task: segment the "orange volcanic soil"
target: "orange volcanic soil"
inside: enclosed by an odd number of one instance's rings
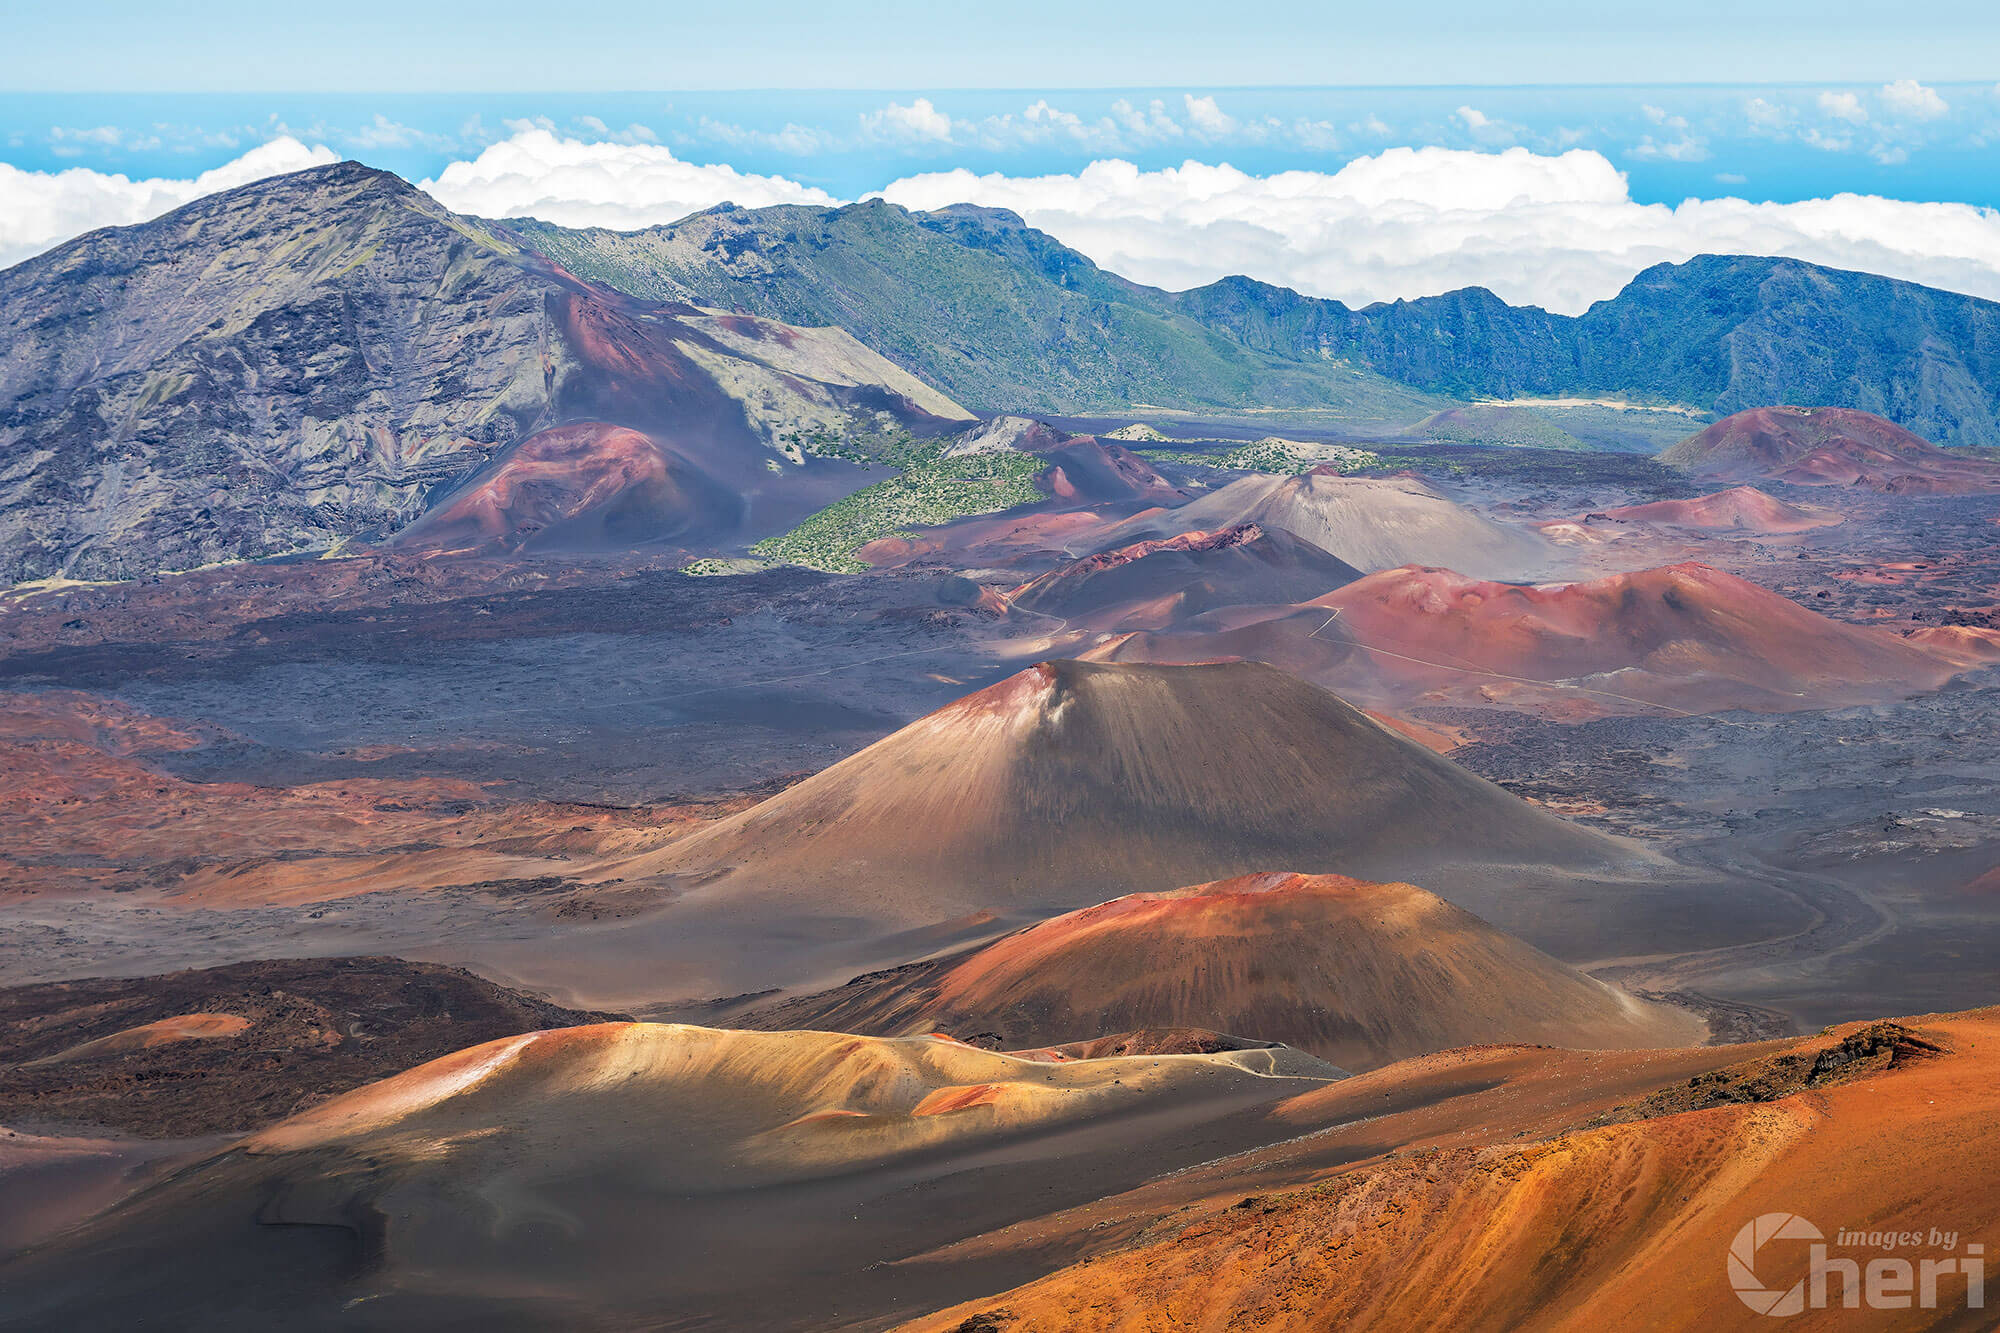
[[[1789,504],[1746,485],[1690,499],[1666,500],[1611,509],[1562,522],[1585,524],[1606,520],[1622,523],[1643,523],[1708,531],[1731,531],[1768,535],[1788,534],[1844,523],[1844,516],[1820,507]]]
[[[1991,1011],[1846,1028],[1748,1047],[1598,1052],[1492,1045],[1423,1056],[1346,1080],[1283,1048],[1081,1059],[1017,1058],[931,1037],[885,1040],[810,1032],[754,1033],[618,1023],[510,1038],[467,1049],[308,1110],[173,1176],[0,1272],[21,1327],[61,1310],[73,1322],[330,1323],[363,1307],[383,1325],[421,1324],[438,1309],[517,1326],[630,1328],[670,1307],[689,1326],[824,1327],[828,1308],[865,1327],[933,1308],[918,1328],[1762,1327],[1729,1288],[1729,1250],[1738,1230],[1764,1212],[1796,1212],[1825,1229],[1955,1230],[1960,1254],[2000,1226],[2000,1144],[1986,1131],[2000,1105],[2000,1016]],[[1796,1246],[1759,1253],[1758,1275],[1789,1284],[1804,1261]]]
[[[1769,711],[1836,706],[1935,688],[1962,668],[1889,632],[1838,623],[1742,579],[1694,562],[1575,583],[1526,586],[1477,581],[1444,569],[1413,567],[1376,574],[1316,600],[1315,604],[1336,612],[1350,637],[1371,649],[1379,674],[1400,677],[1412,687],[1476,690],[1511,684],[1556,684],[1611,707],[1626,698],[1688,710],[1747,708]]]
[[[1169,538],[1148,540],[1091,555],[1043,574],[1007,594],[1014,606],[1081,624],[1158,629],[1217,607],[1251,604],[1288,604],[1304,601],[1360,577],[1360,572],[1280,528],[1267,531],[1250,522],[1210,532],[1194,531]]]
[[[1706,1027],[1691,1015],[1642,1002],[1570,968],[1418,887],[1345,878],[1271,873],[1246,876],[1171,892],[1134,894],[1057,917],[958,957],[871,976],[743,1020],[751,1026],[826,1028],[887,1035],[943,1030],[1012,1048],[1054,1046],[1130,1029],[1192,1027],[1294,1046],[1348,1069],[1364,1069],[1443,1048],[1486,1042],[1532,1042],[1578,1047],[1677,1046],[1701,1041]]]
[[[1785,407],[1755,409],[1735,414],[1678,443],[1661,455],[1662,461],[1698,476],[1745,480],[1767,479],[1801,485],[1855,485],[1891,493],[1967,494],[2000,490],[2000,464],[1962,457],[1943,450],[1883,418],[1854,409]]]
[[[205,1040],[233,1036],[248,1028],[249,1020],[239,1015],[222,1013],[194,1013],[170,1016],[93,1039],[26,1063],[26,1067],[118,1056],[180,1041]]]
[[[598,421],[541,431],[503,453],[452,496],[397,536],[397,545],[454,550],[615,549],[651,542],[678,540],[733,529],[741,519],[742,500],[677,451],[640,432]]]
[[[1438,1146],[1333,1175],[1308,1188],[1246,1196],[1217,1177],[1211,1202],[1164,1219],[1148,1234],[1028,1285],[939,1313],[907,1327],[947,1331],[990,1311],[997,1327],[1111,1330],[1327,1329],[1356,1327],[1598,1329],[1769,1328],[1773,1320],[1737,1297],[1729,1261],[1743,1230],[1765,1215],[1798,1215],[1823,1236],[1830,1260],[1849,1261],[1857,1281],[1872,1260],[1952,1260],[1936,1278],[1934,1307],[1876,1311],[1872,1327],[1988,1327],[1991,1310],[1971,1307],[1959,1261],[1986,1262],[2000,1233],[2000,1139],[1989,1131],[2000,1110],[2000,1014],[1990,1010],[1896,1024],[1846,1026],[1838,1043],[1820,1037],[1600,1116],[1613,1122],[1526,1145]],[[1809,1276],[1808,1243],[1785,1238],[1757,1247],[1743,1285],[1769,1289],[1766,1304]],[[1300,1103],[1396,1104],[1397,1086],[1418,1070],[1399,1066],[1300,1097]],[[1842,1306],[1842,1274],[1828,1274],[1829,1308],[1807,1309],[1800,1327],[1842,1327],[1860,1317]],[[1888,1248],[1841,1242],[1841,1231],[1916,1233],[1920,1242]],[[1372,1125],[1380,1142],[1399,1142],[1394,1123]],[[1949,1246],[1930,1243],[1934,1230],[1953,1232]]]
[[[1377,724],[1335,696],[1259,663],[1171,667],[1054,661],[1037,666],[947,706],[743,813],[606,871],[627,877],[670,875],[700,896],[766,912],[810,910],[919,924],[983,909],[1074,908],[1119,892],[1206,881],[1271,866],[1406,875],[1439,863],[1602,865],[1631,859],[1631,848],[1557,820]]]

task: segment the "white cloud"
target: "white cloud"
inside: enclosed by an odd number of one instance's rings
[[[0,267],[10,266],[80,233],[107,226],[128,225],[149,220],[202,196],[269,176],[334,162],[338,156],[323,146],[310,147],[290,137],[277,137],[233,161],[190,179],[134,179],[77,167],[54,173],[25,171],[0,162]]]
[[[1144,110],[1134,107],[1127,99],[1119,98],[1110,107],[1110,119],[1132,144],[1168,141],[1183,137],[1184,129],[1167,113],[1164,101],[1153,98]]]
[[[906,177],[883,192],[892,201],[923,210],[963,201],[1009,207],[1116,273],[1176,290],[1238,273],[1358,304],[1482,284],[1506,299],[1573,313],[1614,294],[1642,267],[1708,252],[1778,255],[1875,272],[2000,299],[2000,212],[1966,205],[1907,202],[1855,194],[1783,204],[1720,198],[1669,205],[1635,203],[1622,173],[1593,150],[1541,156],[1519,147],[1492,154],[1431,147],[1394,149],[1356,160],[1333,174],[1295,170],[1264,177],[1196,162],[1149,172],[1122,160],[1099,161],[1074,174],[1026,178],[955,171]]]
[[[575,123],[599,139],[620,143],[658,143],[658,136],[649,127],[635,122],[627,125],[623,130],[615,131],[602,119],[593,115],[584,115],[576,118]]]
[[[1884,85],[1880,92],[1881,100],[1891,113],[1904,119],[1919,120],[1937,119],[1949,113],[1949,106],[1935,90],[1913,79],[1902,79]]]
[[[916,209],[969,201],[1011,208],[1116,273],[1178,290],[1236,272],[1357,304],[1482,285],[1508,299],[1572,313],[1613,294],[1642,267],[1708,252],[1782,255],[1895,276],[2000,300],[2000,211],[1852,195],[1780,204],[1725,197],[1668,205],[1635,203],[1623,174],[1599,152],[1470,151],[1428,147],[1391,149],[1352,161],[1337,172],[1291,171],[1263,177],[1199,161],[1156,172],[1110,158],[1071,174],[1023,178],[956,171],[915,175],[889,185],[887,198]],[[745,205],[839,202],[793,180],[683,161],[658,144],[579,142],[542,125],[523,123],[469,161],[455,162],[422,186],[451,209],[487,216],[537,216],[557,223],[632,228],[669,221],[726,200]],[[141,221],[211,191],[333,160],[334,153],[286,136],[195,179],[135,181],[86,169],[38,174],[0,165],[0,263],[11,263],[92,227]],[[1054,133],[1092,132],[1090,124],[1040,102],[1012,119]],[[1122,112],[1155,131],[1165,108],[1126,106]]]
[[[1771,135],[1781,134],[1791,123],[1791,115],[1785,108],[1762,97],[1751,97],[1745,104],[1745,113],[1752,133]]]
[[[1641,108],[1642,113],[1650,123],[1669,129],[1682,130],[1688,128],[1688,122],[1684,116],[1672,114],[1662,108],[1645,103]]]
[[[1515,142],[1524,136],[1525,127],[1493,117],[1470,105],[1460,105],[1451,117],[1461,124],[1471,137],[1483,144],[1495,147]]]
[[[124,137],[122,131],[109,125],[85,128],[52,127],[48,136],[53,154],[62,157],[78,156],[90,149],[107,149],[119,146]]]
[[[1222,110],[1212,95],[1199,97],[1184,93],[1184,104],[1189,123],[1197,134],[1210,138],[1225,137],[1237,132],[1239,122]]]
[[[1648,134],[1629,150],[1631,157],[1644,160],[1663,160],[1677,162],[1696,162],[1706,160],[1709,155],[1705,140],[1698,136],[1684,135],[1677,139],[1661,141]]]
[[[1083,122],[1079,116],[1052,106],[1046,99],[1039,99],[1023,111],[1023,120],[1031,125],[1046,126],[1074,132],[1082,128]]]
[[[1314,151],[1332,151],[1340,146],[1340,136],[1336,128],[1331,122],[1300,117],[1294,120],[1290,128],[1290,138],[1304,148]]]
[[[743,173],[728,165],[700,165],[680,160],[666,146],[638,143],[584,142],[559,136],[543,126],[511,124],[513,137],[484,149],[475,160],[455,162],[419,186],[454,211],[495,218],[529,216],[567,226],[599,226],[628,230],[669,222],[726,201],[750,208],[782,203],[832,203],[832,196],[782,177]]]
[[[828,136],[818,129],[788,122],[778,131],[756,130],[703,115],[698,118],[696,137],[737,147],[763,148],[798,156],[807,156],[824,150],[831,144]]]
[[[1851,91],[1822,91],[1817,98],[1817,104],[1821,112],[1828,117],[1854,124],[1861,124],[1868,121],[1869,115],[1859,96]]]
[[[929,99],[920,97],[907,106],[892,102],[887,107],[861,115],[863,132],[873,138],[909,142],[950,143],[953,135],[953,123],[950,116],[938,110]]]
[[[370,122],[358,130],[344,133],[338,136],[346,145],[363,150],[422,146],[436,149],[448,149],[456,146],[449,136],[428,133],[391,120],[381,113],[376,113]]]

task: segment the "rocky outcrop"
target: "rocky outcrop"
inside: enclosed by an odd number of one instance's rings
[[[453,215],[393,175],[346,163],[265,181],[205,198],[145,225],[93,232],[0,275],[0,584],[44,577],[117,578],[386,538],[508,448],[539,430],[592,419],[645,430],[740,488],[803,482],[812,508],[840,490],[839,467],[812,456],[827,451],[865,454],[868,435],[965,419],[954,403],[837,331],[803,330],[621,295],[582,281],[482,224]]]

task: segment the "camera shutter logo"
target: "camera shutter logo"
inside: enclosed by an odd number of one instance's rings
[[[1819,1241],[1824,1236],[1816,1226],[1802,1217],[1789,1213],[1771,1213],[1759,1216],[1739,1230],[1730,1248],[1728,1266],[1731,1285],[1740,1300],[1754,1312],[1779,1317],[1786,1317],[1802,1313],[1806,1306],[1806,1279],[1802,1278],[1787,1289],[1773,1289],[1765,1286],[1754,1269],[1755,1256],[1766,1243],[1776,1240]]]

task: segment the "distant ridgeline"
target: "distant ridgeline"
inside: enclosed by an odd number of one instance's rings
[[[626,234],[508,222],[520,239],[579,273],[635,293],[733,307],[798,324],[836,324],[971,407],[1083,414],[1140,404],[1174,408],[1345,404],[1360,414],[1403,411],[1418,392],[1454,398],[1614,394],[1726,413],[1779,403],[1852,407],[1880,414],[1939,444],[2000,446],[2000,303],[1788,259],[1712,255],[1646,269],[1617,296],[1576,317],[1509,305],[1482,287],[1358,309],[1237,276],[1177,295],[1120,279],[1004,210],[958,206],[923,215],[873,200],[846,207],[716,208],[669,225]]]
[[[1939,445],[2000,445],[2000,304],[1786,260],[1711,257],[1653,269],[1579,318],[1509,306],[1481,289],[1357,310],[1238,278],[1177,295],[1120,279],[1005,211],[960,206],[918,215],[878,200],[840,208],[715,209],[632,234],[458,217],[398,177],[345,162],[222,191],[137,227],[100,229],[0,273],[0,585],[51,577],[106,579],[381,542],[454,550],[629,549],[642,543],[708,555],[773,539],[918,458],[937,459],[980,411],[1051,415],[1305,413],[1316,423],[1403,437],[1580,448],[1569,427],[1465,404],[1466,398],[1604,397],[1723,413],[1784,403],[1871,411]],[[1659,412],[1624,445],[1657,450],[1680,429],[1676,415]],[[929,492],[894,512],[942,513]],[[986,486],[975,513],[1014,493]],[[964,463],[923,484],[957,485]]]

